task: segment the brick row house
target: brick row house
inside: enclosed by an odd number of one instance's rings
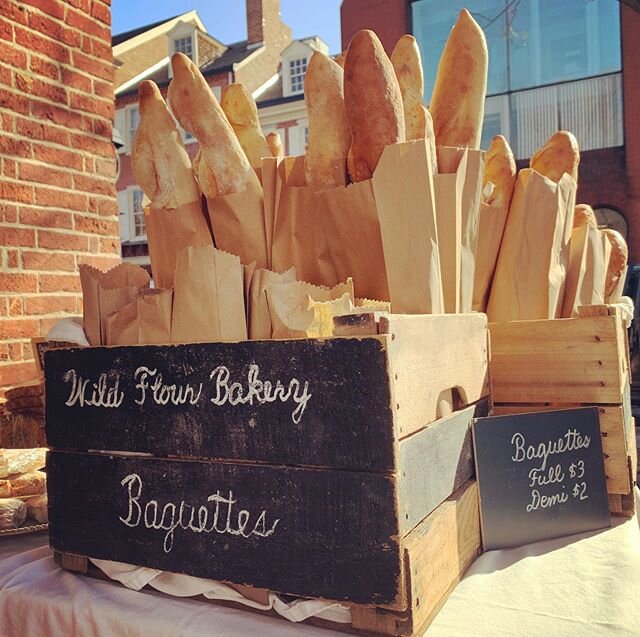
[[[420,45],[425,73],[425,101],[429,101],[440,56],[450,30],[461,7],[466,6],[484,30],[489,50],[489,72],[482,147],[487,148],[492,136],[501,133],[508,138],[520,166],[526,165],[530,156],[557,129],[566,129],[575,133],[581,148],[581,157],[578,201],[593,205],[601,225],[616,228],[628,239],[631,263],[640,261],[640,37],[640,9],[636,1],[618,2],[610,0],[565,0],[553,2],[542,0],[468,0],[461,4],[439,0],[343,0],[341,6],[342,47],[346,47],[355,31],[369,27],[378,33],[387,51],[391,51],[397,40],[403,33],[412,33]]]
[[[247,40],[225,45],[207,31],[195,10],[115,36],[112,40],[115,62],[115,91],[116,101],[115,124],[117,134],[119,169],[117,181],[117,195],[120,214],[120,232],[123,258],[142,265],[149,263],[143,212],[143,194],[136,184],[131,169],[131,144],[139,123],[137,90],[141,80],[150,79],[157,82],[164,95],[171,78],[170,56],[175,52],[185,53],[197,64],[219,100],[223,86],[240,81],[251,91],[258,104],[260,120],[265,134],[274,131],[279,132],[286,154],[303,154],[306,145],[307,123],[303,94],[306,66],[314,50],[328,53],[328,46],[317,36],[294,40],[290,28],[281,20],[279,0],[246,0]],[[191,157],[197,152],[198,142],[182,130],[184,142]]]

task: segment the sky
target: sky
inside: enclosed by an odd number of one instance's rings
[[[112,29],[114,35],[129,30],[195,9],[211,35],[225,43],[229,43],[246,39],[245,0],[112,0]],[[341,52],[339,7],[342,0],[281,0],[281,12],[283,21],[293,29],[293,38],[301,38],[316,34],[326,41],[332,54]]]

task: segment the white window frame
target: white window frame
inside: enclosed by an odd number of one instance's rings
[[[306,76],[306,71],[309,61],[309,57],[306,55],[301,57],[293,57],[285,59],[287,80],[288,92],[289,95],[298,95],[304,93],[304,83]],[[296,81],[296,86],[294,89],[294,75],[297,79],[300,75],[302,80]],[[296,68],[296,64],[300,70],[300,68],[305,67],[301,73],[298,69],[294,74]]]
[[[181,52],[188,56],[193,61],[195,52],[194,39],[193,34],[188,35],[180,35],[177,37],[173,37],[172,41],[173,53],[177,52]],[[188,47],[190,50],[189,54],[183,50],[178,48],[178,43],[190,44]],[[187,49],[186,45],[184,48]]]
[[[129,153],[131,153],[134,136],[132,134],[131,121],[132,113],[135,109],[138,113],[138,125],[135,130],[137,133],[140,123],[140,118],[139,105],[136,101],[136,103],[129,105],[125,106],[125,121],[126,129],[125,133],[126,137],[126,145]]]
[[[197,64],[199,59],[198,40],[195,26],[188,23],[181,23],[168,33],[169,43],[168,48],[170,57],[176,52],[175,45],[176,41],[191,37],[192,47],[192,61]],[[172,78],[173,74],[172,66],[169,64],[169,77]]]
[[[128,218],[129,228],[129,243],[141,243],[147,241],[146,227],[145,229],[145,233],[141,235],[137,235],[135,229],[135,221],[134,198],[136,193],[141,193],[141,205],[144,198],[144,194],[140,188],[136,186],[129,186],[127,190]],[[141,212],[144,216],[144,207]]]
[[[507,140],[511,140],[510,133],[510,119],[509,98],[509,94],[504,94],[500,95],[487,97],[485,100],[484,116],[491,115],[499,115],[500,121],[500,134],[504,136]],[[482,150],[487,150],[486,148]]]

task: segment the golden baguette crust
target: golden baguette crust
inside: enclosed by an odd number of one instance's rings
[[[344,69],[344,64],[346,57],[346,51],[335,55],[334,60],[340,67]]]
[[[244,85],[237,83],[233,83],[223,88],[220,104],[246,155],[254,169],[260,168],[262,158],[271,156],[270,148],[260,126],[257,107],[254,98]]]
[[[573,228],[580,227],[586,225],[590,225],[596,228],[599,227],[593,209],[588,204],[577,204],[574,209]]]
[[[338,64],[321,52],[315,51],[312,56],[308,65],[304,85],[304,94],[308,115],[308,145],[304,164],[305,180],[308,185],[317,186],[332,186],[338,184],[336,167],[342,164],[347,155],[350,143],[350,136],[345,107],[343,87],[343,70]]]
[[[611,245],[611,251],[606,273],[605,286],[605,298],[610,297],[614,292],[618,284],[620,277],[624,275],[628,262],[628,247],[626,242],[620,233],[612,229],[606,228],[601,231],[605,234]]]
[[[483,180],[483,189],[489,182],[494,185],[492,193],[484,202],[490,205],[494,205],[504,209],[509,208],[516,181],[516,163],[512,152],[507,141],[501,134],[494,137],[485,157]]]
[[[269,146],[271,156],[276,157],[282,157],[284,154],[282,142],[279,134],[275,132],[272,132],[266,135],[266,140]]]
[[[422,139],[426,138],[426,110],[423,103],[424,81],[419,49],[415,38],[410,35],[403,35],[396,44],[390,58],[395,71],[402,96],[404,110],[406,133],[406,140]]]
[[[530,161],[530,167],[551,180],[558,183],[564,173],[570,174],[577,183],[578,177],[578,167],[580,160],[579,146],[573,134],[567,131],[558,131],[550,137],[544,145],[534,153]]]
[[[181,205],[198,200],[200,195],[189,157],[182,141],[181,136],[158,88],[153,82],[148,80],[142,82],[139,87],[140,123],[132,147],[132,170],[136,181],[150,201],[153,208],[162,209],[174,209]]]
[[[487,86],[488,60],[488,52],[484,33],[466,9],[462,9],[447,41],[439,63],[429,110],[432,114],[437,145],[479,149],[484,113],[484,104]]]
[[[405,141],[405,126],[401,92],[391,63],[375,33],[369,30],[361,30],[353,37],[346,55],[344,74],[344,94],[347,117],[351,134],[351,143],[349,151],[349,171],[352,181],[357,182],[371,178],[386,145]]]
[[[168,98],[173,112],[183,128],[194,135],[200,144],[200,156],[196,173],[203,193],[209,198],[245,191],[250,183],[259,184],[257,177],[223,111],[197,66],[185,54],[177,53],[171,57],[173,77],[168,90]]]

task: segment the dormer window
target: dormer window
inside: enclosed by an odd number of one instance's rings
[[[193,40],[191,35],[186,37],[181,37],[174,39],[173,43],[173,47],[174,53],[180,52],[186,55],[193,60]]]
[[[289,61],[289,70],[290,92],[292,94],[301,93],[304,89],[304,82],[307,66],[307,57],[294,59]]]

